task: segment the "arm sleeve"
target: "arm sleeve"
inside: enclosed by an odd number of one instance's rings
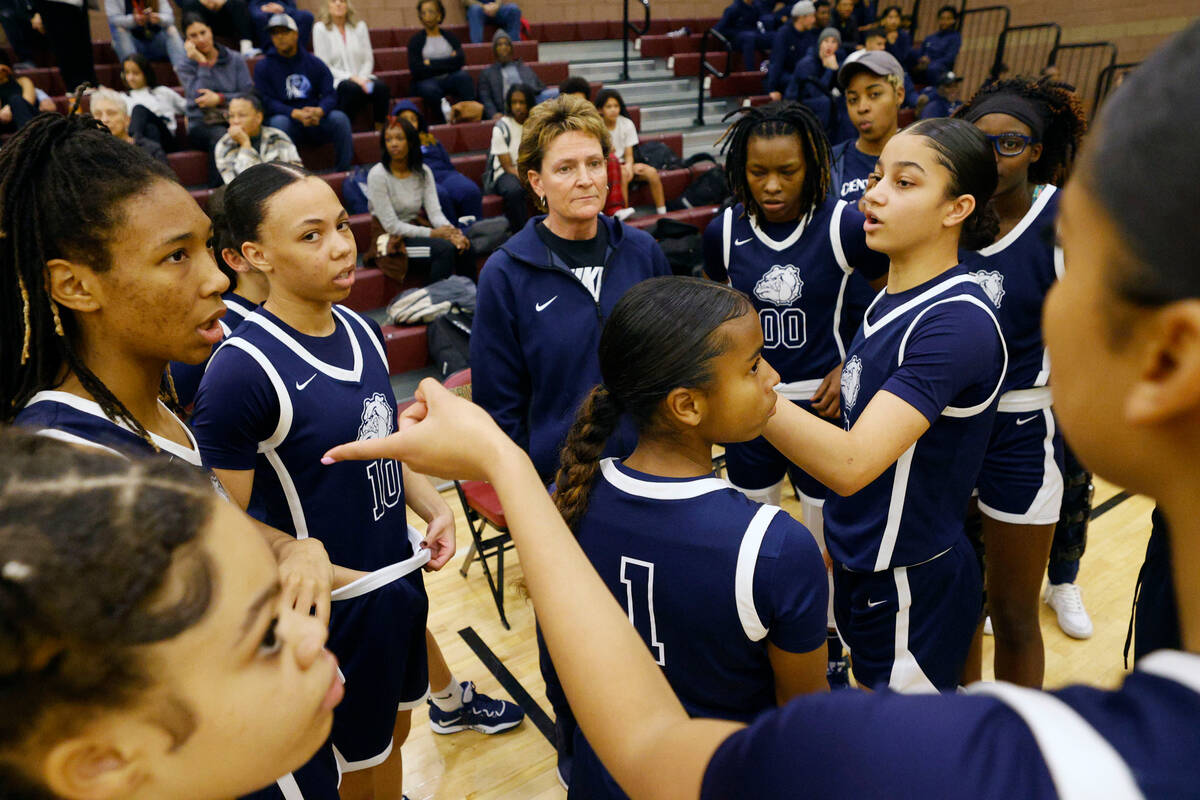
[[[185,107],[194,106],[198,87],[197,76],[197,63],[188,57],[175,66],[176,73],[184,90],[184,95],[183,99]]]
[[[841,251],[849,267],[858,271],[869,280],[873,281],[887,274],[891,260],[884,254],[867,248],[864,227],[865,217],[854,205],[846,204],[842,211],[839,228],[831,233],[838,236]]]
[[[303,163],[295,145],[288,135],[282,131],[278,131],[278,138],[275,145],[277,153],[276,161],[296,163]]]
[[[164,27],[171,27],[175,25],[175,20],[173,10],[168,0],[159,0],[157,11],[160,17],[160,24]]]
[[[713,218],[706,227],[703,233],[703,250],[705,275],[714,280],[723,283],[730,280],[724,260],[724,247],[723,234],[724,212]]]
[[[546,87],[540,78],[524,61],[518,60],[516,62],[522,82],[530,86],[535,92],[540,94]]]
[[[479,101],[484,105],[484,120],[489,119],[502,111],[503,99],[495,97],[493,93],[493,83],[489,78],[490,73],[496,67],[490,66],[479,75],[477,88]]]
[[[640,143],[636,127],[631,119],[623,116],[618,119],[618,123],[623,129],[623,144],[625,148],[636,146]]]
[[[470,339],[470,362],[472,366],[472,399],[490,414],[499,427],[522,448],[529,449],[528,415],[531,393],[529,373],[520,347],[512,288],[501,267],[494,264],[485,264],[480,276],[472,335]],[[499,251],[488,260],[493,261],[506,257]]]
[[[509,146],[506,142],[502,126],[506,126],[505,117],[493,124],[489,156],[509,155]]]
[[[429,77],[428,68],[424,65],[422,51],[425,40],[425,32],[421,31],[411,37],[407,45],[407,54],[411,79],[415,91],[415,83]]]
[[[218,171],[226,184],[230,183],[239,173],[238,162],[238,154],[241,149],[226,132],[214,147],[214,160]]]
[[[235,347],[224,346],[213,358],[203,377],[196,397],[195,410],[190,424],[198,443],[204,464],[213,469],[247,470],[255,467],[258,444],[270,437],[278,423],[279,413],[278,397],[259,364],[252,357]]]
[[[434,227],[440,227],[452,224],[443,212],[437,194],[437,188],[434,176],[429,166],[423,166],[424,180],[423,207],[429,220]]]
[[[334,64],[333,53],[333,47],[331,41],[331,34],[323,23],[316,23],[313,28],[313,54],[327,66],[332,74],[335,85],[350,77],[350,72]]]
[[[914,323],[908,334],[903,361],[881,388],[903,399],[933,424],[947,406],[968,406],[980,403],[992,393],[1003,377],[1003,347],[998,330],[992,318],[984,309],[966,301],[950,301],[934,306]]]
[[[159,86],[154,90],[156,95],[163,99],[164,104],[170,109],[172,114],[184,114],[186,110],[186,102],[183,96],[179,94],[171,88]]]
[[[824,644],[827,638],[828,582],[824,560],[811,533],[782,510],[773,519],[761,544],[754,574],[754,602],[761,620],[768,630],[768,641],[787,653],[808,653]]]
[[[356,74],[362,77],[374,77],[374,63],[373,48],[370,41],[369,32],[365,21],[360,20],[357,24],[353,33],[357,46],[353,49],[361,54],[357,64],[351,64]]]
[[[461,43],[455,35],[443,30],[442,35],[454,51],[454,55],[447,58],[431,60],[431,65],[440,74],[447,74],[462,69],[465,64],[465,53]]]
[[[123,0],[105,0],[105,10],[109,23],[117,27],[129,30],[135,27],[134,17],[132,13],[126,14]]]

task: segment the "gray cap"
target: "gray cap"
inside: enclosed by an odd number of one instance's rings
[[[835,38],[839,46],[842,44],[842,38],[840,33],[836,28],[828,27],[821,31],[818,38],[818,46],[827,38]]]
[[[841,66],[838,72],[838,86],[844,90],[853,76],[856,72],[866,71],[880,76],[897,75],[902,81],[904,73],[903,68],[896,58],[886,51],[874,51],[858,50],[848,56]]]
[[[294,19],[286,13],[277,13],[270,17],[266,26],[268,31],[277,28],[286,28],[294,31],[298,31],[298,26]]]
[[[810,0],[800,0],[791,8],[791,17],[796,18],[811,15],[815,15],[815,4]]]
[[[492,39],[493,45],[502,39],[506,39],[512,41],[511,37],[505,29],[499,27],[495,32]]]

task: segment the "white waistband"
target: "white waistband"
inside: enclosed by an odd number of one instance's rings
[[[822,379],[807,380],[785,383],[781,382],[775,386],[775,390],[782,396],[790,400],[809,401],[822,384]]]
[[[998,412],[1023,413],[1045,409],[1052,407],[1051,389],[1047,386],[1008,391],[1001,395],[998,405]]]
[[[416,554],[409,558],[374,571],[332,592],[331,597],[333,601],[346,600],[366,594],[401,578],[424,566],[430,560],[431,554],[429,549],[421,547],[422,537],[410,524],[408,528],[408,537]]]

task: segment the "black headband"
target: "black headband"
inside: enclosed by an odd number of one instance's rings
[[[1040,141],[1050,120],[1050,115],[1043,105],[1019,95],[1008,93],[999,93],[985,97],[971,107],[965,115],[966,120],[973,123],[986,115],[996,113],[1008,114],[1029,126],[1035,139]]]

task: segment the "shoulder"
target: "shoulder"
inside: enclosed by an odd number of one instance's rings
[[[627,117],[621,116],[618,119],[618,125],[625,134],[636,134],[636,127],[631,119]]]
[[[367,174],[368,182],[384,181],[388,175],[387,168],[381,163],[377,163],[369,169]]]
[[[220,50],[220,56],[218,60],[222,58],[227,59],[230,63],[245,65],[245,61],[241,54],[232,50],[231,50],[223,45],[217,45]],[[270,62],[270,58],[268,57],[263,61]]]

